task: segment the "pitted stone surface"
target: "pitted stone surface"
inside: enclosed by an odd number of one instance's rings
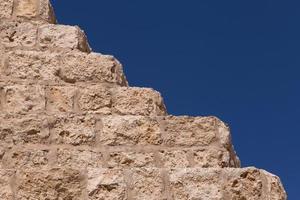
[[[149,88],[129,87],[120,62],[112,56],[92,52],[85,34],[78,26],[57,25],[54,13],[49,0],[0,0],[0,7],[0,169],[0,199],[7,200],[133,200],[268,200],[286,200],[287,196],[279,178],[265,171],[254,168],[242,168],[231,141],[229,126],[216,117],[196,117],[168,115],[161,93]]]

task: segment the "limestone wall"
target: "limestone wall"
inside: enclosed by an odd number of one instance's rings
[[[150,88],[129,87],[120,62],[112,56],[92,52],[84,32],[78,27],[57,25],[52,7],[48,0],[0,0],[0,11],[0,199],[15,200],[23,199],[34,200],[89,200],[119,200],[123,199],[134,200],[193,200],[197,199],[206,200],[286,200],[286,195],[279,178],[265,171],[254,168],[240,168],[240,162],[231,143],[230,131],[227,125],[215,117],[169,116],[160,93]]]

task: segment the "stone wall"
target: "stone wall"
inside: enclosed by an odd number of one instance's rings
[[[286,195],[279,178],[265,171],[254,168],[240,168],[240,162],[231,143],[230,131],[227,125],[215,117],[169,116],[160,93],[150,88],[129,87],[120,62],[112,56],[92,52],[84,32],[77,26],[57,25],[53,10],[48,0],[0,0],[0,11],[0,199],[15,200],[23,199],[36,200],[78,200],[119,200],[123,199],[134,200],[193,200],[197,199],[208,200],[286,200]]]

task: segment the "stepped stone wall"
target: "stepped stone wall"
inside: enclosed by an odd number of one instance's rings
[[[215,117],[169,116],[160,93],[150,88],[129,87],[119,61],[112,56],[92,52],[84,32],[78,27],[57,25],[53,10],[48,0],[0,0],[0,199],[13,200],[146,200],[280,200],[287,200],[284,189],[278,177],[267,172],[253,167],[242,168],[232,145],[228,126]]]

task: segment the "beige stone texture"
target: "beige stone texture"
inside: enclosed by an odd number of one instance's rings
[[[286,195],[281,184],[279,179],[273,175],[264,173],[264,171],[253,168],[236,169],[234,168],[220,169],[208,168],[210,169],[198,168],[176,169],[170,172],[170,190],[173,199],[187,200],[198,199],[208,200],[213,199],[219,200],[228,199],[239,200],[241,199],[258,200],[264,199],[269,200],[281,200],[286,199]],[[272,188],[277,189],[275,196],[271,192]],[[274,184],[270,184],[271,181]]]
[[[39,14],[38,1],[39,0],[15,0],[14,14],[19,17],[26,17],[30,18],[35,17]]]
[[[189,160],[188,150],[161,150],[159,153],[160,158],[162,163],[162,166],[166,168],[186,168],[191,166]]]
[[[80,145],[92,145],[95,143],[96,137],[96,120],[91,116],[82,116],[68,115],[64,115],[66,116],[61,116],[53,117],[50,119],[51,127],[50,131],[51,135],[51,139],[52,143],[59,144],[68,144],[77,146]]]
[[[49,159],[48,159],[50,151],[49,149],[41,149],[27,148],[22,147],[14,149],[13,149],[7,154],[4,156],[5,167],[9,169],[31,169],[36,168],[40,170],[42,168],[47,166],[49,162]]]
[[[156,120],[149,117],[137,116],[110,116],[102,118],[102,124],[103,128],[100,137],[100,143],[104,145],[109,145],[113,146],[118,145],[144,145],[148,144],[157,145],[162,143],[162,138],[158,123]]]
[[[57,150],[57,163],[59,167],[66,167],[80,169],[84,170],[85,169],[89,167],[94,168],[99,168],[103,166],[103,156],[101,152],[93,150],[85,149],[62,148],[60,148],[58,149]]]
[[[160,93],[150,88],[129,87],[120,62],[112,56],[92,52],[85,34],[78,26],[57,25],[53,10],[49,0],[0,0],[0,170],[0,200],[155,200],[288,200],[285,191],[279,178],[265,171],[254,168],[242,168],[233,146],[229,127],[216,117],[204,117],[172,116],[168,114]]]
[[[0,199],[7,200],[14,200],[14,192],[12,187],[11,186],[12,180],[15,173],[13,170],[2,170],[1,168],[0,173]]]
[[[39,81],[37,80],[48,81],[56,81],[59,79],[56,75],[59,71],[59,54],[57,53],[44,52],[32,51],[25,51],[17,50],[15,51],[11,51],[7,56],[7,66],[5,70],[7,76],[10,78],[25,80],[34,80]]]
[[[69,199],[76,200],[83,200],[83,186],[82,182],[83,178],[80,172],[76,170],[70,169],[61,169],[53,168],[55,169],[43,170],[23,170],[18,172],[16,181],[17,185],[17,192],[15,198],[17,200],[22,200],[26,199],[33,200],[65,200]]]
[[[61,25],[50,24],[46,24],[39,27],[39,34],[38,41],[40,46],[44,49],[50,49],[61,48],[70,49],[72,50],[77,49],[84,52],[90,52],[91,50],[88,44],[87,39],[83,31],[78,28],[80,27],[74,26],[76,27],[71,26]]]
[[[88,180],[87,185],[88,199],[91,200],[98,200],[102,199],[109,200],[127,200],[125,180],[124,179],[123,173],[121,170],[117,169],[111,169],[95,168],[91,168],[89,169],[88,170]]]
[[[81,52],[72,51],[65,53],[62,59],[61,68],[59,74],[60,78],[66,82],[72,83],[84,81],[87,82],[99,82],[114,83],[120,85],[128,85],[123,71],[122,65],[114,57],[95,53],[86,54]]]
[[[78,99],[79,109],[84,112],[87,112],[101,114],[111,114],[111,109],[112,99],[110,90],[108,88],[100,86],[101,85],[93,85],[87,88],[82,88]]]
[[[109,153],[108,163],[108,167],[116,167],[125,168],[130,167],[128,168],[135,167],[155,167],[155,158],[154,153],[146,152],[111,152],[113,153]]]
[[[13,0],[1,0],[0,3],[0,19],[3,18],[10,18],[12,14],[13,6]]]
[[[8,86],[5,86],[4,89],[5,96],[4,109],[7,113],[16,114],[20,114],[33,113],[40,112],[45,109],[45,94],[44,87],[39,85],[12,85]]]
[[[182,116],[183,117],[169,116],[167,118],[166,116],[165,127],[166,136],[165,140],[166,144],[170,145],[187,146],[205,146],[210,144],[217,140],[217,132],[216,127],[214,122],[215,118],[200,117],[198,118]]]
[[[114,108],[116,113],[123,115],[134,115],[155,116],[166,115],[166,109],[162,98],[159,92],[155,91],[152,89],[147,88],[127,87],[121,87],[116,89],[114,92],[113,104],[113,108]]]
[[[132,185],[131,191],[132,199],[137,200],[154,200],[161,199],[161,200],[165,199],[164,196],[164,186],[163,177],[160,170],[156,168],[136,168],[132,170],[131,175],[131,179],[130,181]]]
[[[46,96],[47,100],[47,104],[46,107],[48,112],[51,113],[59,113],[72,112],[74,109],[74,100],[77,90],[78,89],[73,86],[51,86],[47,88]]]
[[[193,158],[195,165],[193,166],[206,168],[223,167],[241,167],[238,165],[240,164],[233,161],[232,162],[232,158],[230,154],[227,150],[218,148],[200,148],[198,149],[192,150]]]
[[[47,144],[50,134],[49,132],[48,121],[46,117],[35,115],[28,115],[24,116],[20,116],[16,117],[8,116],[0,116],[0,121],[6,121],[0,124],[0,135],[1,143],[5,143],[7,146],[23,144]]]
[[[3,45],[8,48],[17,47],[32,47],[36,45],[37,35],[37,25],[27,22],[9,21],[0,21],[0,40]]]
[[[55,23],[56,21],[53,9],[49,1],[50,0],[14,0],[14,7],[13,14],[17,17],[25,18],[35,20],[42,20],[51,23]]]

